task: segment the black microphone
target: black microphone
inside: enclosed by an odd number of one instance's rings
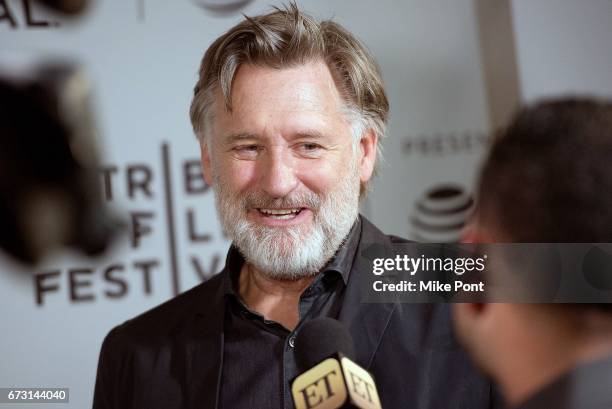
[[[295,342],[296,361],[302,373],[293,380],[291,389],[296,409],[308,409],[312,408],[323,409],[352,408],[369,409],[382,409],[373,376],[350,359],[354,356],[353,340],[347,329],[337,320],[330,318],[317,318],[306,323],[299,332]]]

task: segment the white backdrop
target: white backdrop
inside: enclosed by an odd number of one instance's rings
[[[591,0],[579,2],[572,0],[512,0],[512,6],[516,37],[517,56],[523,101],[531,102],[540,98],[566,94],[587,94],[610,98],[612,94],[612,2],[605,0]]]
[[[214,14],[189,0],[99,0],[81,20],[70,21],[32,5],[32,15],[25,17],[22,0],[0,0],[0,48],[45,55],[61,55],[82,61],[94,85],[103,165],[100,176],[110,183],[108,202],[129,220],[135,218],[149,228],[136,244],[125,236],[106,256],[93,260],[70,253],[58,254],[34,268],[21,268],[3,256],[0,260],[0,326],[0,387],[70,387],[70,409],[90,407],[99,348],[104,335],[115,325],[187,289],[222,267],[228,243],[221,235],[214,210],[212,192],[203,187],[198,175],[198,147],[189,124],[188,109],[201,55],[213,39],[241,19],[240,13]],[[369,46],[380,63],[391,102],[391,119],[381,174],[363,210],[384,231],[404,236],[444,239],[457,234],[452,225],[462,216],[460,206],[452,216],[428,222],[442,225],[442,229],[415,228],[410,220],[416,215],[415,205],[430,189],[448,185],[454,186],[429,199],[441,201],[446,194],[467,201],[489,126],[479,55],[475,14],[471,0],[304,0],[297,3],[320,18],[332,17],[349,28]],[[527,92],[543,82],[538,77],[528,82],[534,71],[527,64],[540,54],[529,41],[539,29],[527,20],[539,11],[525,1],[513,8],[520,14],[516,25],[527,33],[518,39],[522,75]],[[254,0],[239,11],[256,15],[282,2]],[[146,184],[146,189],[129,190],[129,180]],[[555,55],[564,54],[561,43]]]

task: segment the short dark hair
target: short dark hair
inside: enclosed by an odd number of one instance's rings
[[[509,126],[494,139],[490,152],[482,170],[477,195],[477,216],[480,224],[494,228],[510,242],[612,242],[612,102],[590,98],[566,98],[541,102],[520,110]]]

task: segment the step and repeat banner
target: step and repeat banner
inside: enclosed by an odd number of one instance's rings
[[[188,110],[200,60],[211,41],[246,15],[260,14],[283,2],[267,0],[110,0],[93,2],[83,15],[69,18],[47,10],[31,0],[0,0],[0,54],[31,60],[59,59],[78,64],[89,79],[100,161],[97,171],[103,200],[123,222],[125,230],[104,255],[90,258],[73,251],[58,251],[35,266],[25,266],[0,253],[0,387],[69,388],[69,408],[82,409],[91,405],[98,353],[103,337],[112,327],[196,285],[222,269],[229,242],[220,229],[214,207],[213,191],[203,182],[199,160],[199,147],[191,131]],[[471,206],[474,177],[487,145],[489,129],[474,7],[471,0],[402,0],[310,0],[297,2],[300,7],[320,18],[335,18],[365,42],[380,63],[391,104],[391,119],[379,176],[361,210],[385,232],[424,241],[455,241]],[[23,404],[22,409],[39,406]]]

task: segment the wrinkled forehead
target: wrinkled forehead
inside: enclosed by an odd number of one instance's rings
[[[230,130],[235,131],[239,128],[252,127],[256,129],[239,129],[243,131],[252,131],[272,128],[278,131],[295,127],[305,126],[323,128],[337,128],[346,125],[345,105],[337,88],[331,73],[323,62],[311,62],[306,64],[279,69],[246,64],[241,66],[234,77],[231,92],[231,111],[227,110],[222,93],[219,89],[215,90],[215,96],[213,106],[213,133],[217,134]]]

